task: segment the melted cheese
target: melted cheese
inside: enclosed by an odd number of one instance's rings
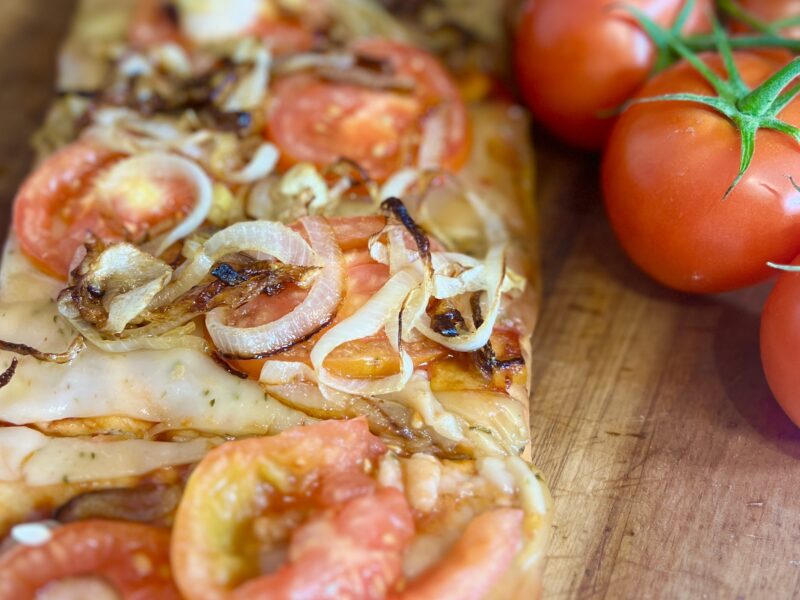
[[[231,435],[274,433],[311,419],[302,413],[286,407],[263,391],[256,382],[240,379],[226,372],[203,353],[191,349],[149,350],[112,354],[88,347],[70,364],[63,365],[41,362],[29,357],[21,357],[16,373],[9,384],[0,390],[0,420],[19,425],[73,418],[88,418],[104,416],[122,416],[159,424],[161,429],[186,429]],[[64,351],[74,334],[58,314],[53,299],[64,284],[37,272],[17,249],[12,239],[6,250],[0,274],[0,339],[27,344],[45,351]],[[0,368],[10,365],[12,354],[2,353]]]
[[[52,438],[26,427],[0,427],[0,481],[22,481],[35,486],[62,483],[89,481],[113,477],[142,475],[163,467],[188,464],[198,461],[215,444],[214,440],[200,438],[185,442],[162,442],[143,440],[100,441],[75,438]]]

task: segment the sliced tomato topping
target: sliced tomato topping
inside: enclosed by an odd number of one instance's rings
[[[305,52],[311,49],[314,43],[314,34],[300,23],[289,19],[264,16],[253,25],[251,32],[262,39],[271,50],[274,55],[278,56],[293,53]]]
[[[360,216],[358,217],[329,217],[328,221],[334,231],[337,240],[343,252],[359,249],[366,249],[370,238],[379,232],[386,225],[386,219],[381,216]]]
[[[128,28],[128,40],[135,46],[139,48],[145,48],[170,42],[183,43],[177,24],[174,5],[163,0],[138,0]]]
[[[365,419],[329,421],[291,429],[276,436],[229,442],[207,454],[190,477],[173,528],[172,557],[176,579],[183,593],[194,600],[228,597],[245,598],[327,598],[383,596],[401,572],[401,554],[413,535],[412,514],[404,497],[394,489],[380,490],[367,472],[386,448],[380,440],[369,432]]]
[[[195,200],[195,194],[186,181],[178,176],[154,175],[143,172],[136,174],[124,156],[86,141],[77,141],[51,156],[35,170],[23,184],[15,200],[13,225],[23,251],[42,269],[64,279],[76,250],[85,242],[87,234],[91,233],[107,241],[130,239],[136,240],[155,227],[167,227],[189,211]]]
[[[56,527],[50,540],[40,545],[17,545],[0,556],[0,600],[31,600],[44,597],[92,597],[100,589],[114,592],[126,600],[177,600],[181,597],[171,578],[169,564],[170,535],[168,530],[143,524],[105,520],[88,520]],[[55,593],[60,587],[63,595]]]
[[[308,161],[324,167],[343,157],[355,161],[375,179],[383,179],[397,169],[418,162],[423,137],[431,138],[425,153],[431,154],[439,166],[457,170],[465,160],[468,147],[468,133],[466,109],[457,86],[437,59],[423,50],[393,41],[372,39],[356,42],[353,51],[376,62],[383,62],[398,80],[408,84],[409,90],[374,89],[351,83],[328,81],[307,73],[288,75],[275,83],[267,114],[267,136],[280,147],[285,162]],[[431,131],[426,137],[423,133],[426,127]]]

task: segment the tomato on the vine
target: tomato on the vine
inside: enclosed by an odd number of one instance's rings
[[[800,0],[738,0],[738,6],[751,15],[767,25],[788,19],[800,17]],[[800,23],[787,28],[780,29],[780,34],[795,38],[800,38]],[[735,24],[735,29],[740,30],[748,29],[746,25],[737,21]]]
[[[777,401],[794,423],[800,426],[800,382],[798,378],[798,363],[800,359],[800,272],[786,272],[781,274],[766,303],[762,313],[760,336],[762,364],[770,387]],[[800,256],[792,263],[796,267],[800,266]]]
[[[526,102],[536,117],[557,136],[574,145],[592,149],[601,148],[614,122],[608,115],[631,97],[646,80],[656,61],[657,51],[655,46],[629,13],[625,12],[617,0],[528,0],[516,36],[516,69],[521,91]],[[638,8],[661,26],[671,27],[684,4],[684,0],[632,0],[629,4]],[[699,0],[684,25],[683,32],[690,33],[709,30],[707,17],[712,5],[711,0]]]
[[[736,126],[718,111],[696,102],[668,100],[643,103],[632,106],[619,117],[607,146],[602,169],[604,194],[608,215],[620,242],[635,263],[660,282],[677,289],[692,292],[716,292],[738,288],[763,280],[773,274],[766,262],[789,262],[800,250],[800,195],[789,176],[798,175],[799,147],[790,135],[762,128],[755,133],[754,156],[738,185],[725,195],[740,170],[742,136]],[[715,95],[711,84],[687,63],[680,63],[655,76],[636,97],[645,98],[667,94],[692,93],[710,100]],[[734,61],[744,81],[752,89],[785,66],[775,58],[748,52],[734,53]],[[794,96],[772,121],[774,125],[800,126],[800,97]],[[704,56],[703,61],[720,76],[725,72],[719,54]]]

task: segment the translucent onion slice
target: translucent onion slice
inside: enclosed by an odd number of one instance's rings
[[[434,271],[432,295],[438,299],[452,298],[457,295],[479,291],[486,288],[486,266],[483,262],[465,254],[445,252],[434,253],[431,254]],[[526,283],[525,278],[514,272],[507,268],[502,287],[502,293],[524,290]]]
[[[484,288],[487,294],[486,305],[482,310],[484,322],[476,329],[468,333],[454,337],[447,337],[433,330],[430,326],[430,317],[425,313],[421,314],[415,323],[416,329],[426,337],[446,347],[459,352],[468,352],[477,350],[485,345],[489,340],[499,313],[506,271],[505,249],[501,246],[495,246],[490,249],[485,261],[486,266]]]
[[[171,153],[154,151],[139,154],[121,161],[113,166],[103,177],[96,187],[102,197],[113,197],[119,190],[124,193],[128,190],[135,191],[142,181],[153,180],[173,180],[180,179],[190,184],[193,190],[195,198],[192,210],[177,226],[164,236],[157,239],[148,249],[157,256],[176,241],[190,234],[201,225],[207,216],[212,204],[213,194],[212,183],[202,168],[189,159]]]
[[[202,281],[215,263],[227,255],[239,252],[249,252],[273,257],[283,263],[300,266],[322,266],[322,262],[317,254],[299,234],[281,223],[262,221],[246,221],[234,224],[216,233],[177,270],[171,283],[154,298],[151,308],[168,304]]]
[[[307,233],[313,249],[324,262],[323,268],[315,276],[312,286],[304,300],[289,313],[274,321],[253,327],[237,327],[226,324],[228,308],[215,309],[206,316],[206,327],[216,347],[223,355],[247,358],[271,354],[287,348],[315,333],[332,320],[344,296],[345,284],[345,267],[341,250],[330,225],[322,218],[308,217],[300,220]]]
[[[240,65],[246,65],[250,67],[248,72],[236,82],[234,87],[222,103],[223,111],[228,112],[254,110],[263,104],[264,99],[269,82],[269,77],[272,60],[271,53],[263,44],[258,42],[253,38],[245,38],[239,42],[233,54],[233,61]]]
[[[259,146],[249,163],[240,169],[231,173],[226,176],[227,180],[234,183],[251,183],[267,176],[274,170],[279,158],[279,153],[276,147],[268,141]]]
[[[448,439],[459,442],[465,439],[462,425],[457,417],[444,408],[431,389],[429,380],[421,373],[415,373],[405,387],[400,391],[387,395],[386,398],[404,405],[419,413],[424,423],[429,426],[440,435]]]
[[[394,274],[381,289],[356,312],[327,331],[316,343],[310,354],[311,361],[320,383],[336,390],[358,395],[376,395],[389,393],[401,390],[409,380],[413,372],[413,363],[408,353],[402,349],[397,335],[392,335],[387,331],[388,338],[391,345],[399,354],[401,367],[398,373],[387,377],[374,379],[362,379],[343,377],[334,375],[327,370],[324,364],[326,357],[334,350],[342,344],[374,335],[391,324],[396,328],[400,313],[409,296],[420,284],[421,276],[418,270],[409,268]]]
[[[447,138],[447,115],[445,106],[434,110],[432,114],[426,118],[423,125],[420,144],[418,154],[418,165],[421,169],[440,168],[445,149],[445,141]]]
[[[216,41],[241,35],[256,22],[263,8],[263,0],[178,0],[178,4],[182,31],[193,40],[199,42],[207,42]]]

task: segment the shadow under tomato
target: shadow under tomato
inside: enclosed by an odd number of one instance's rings
[[[800,430],[785,414],[771,393],[762,370],[759,351],[760,310],[771,285],[767,284],[729,297],[744,301],[745,306],[726,303],[719,320],[714,342],[714,357],[717,370],[727,396],[734,408],[741,416],[758,434],[779,451],[794,458],[800,458]]]

